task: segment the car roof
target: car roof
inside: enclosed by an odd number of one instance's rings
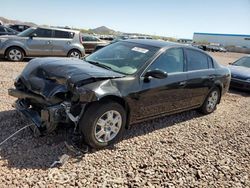
[[[162,41],[158,40],[146,39],[128,39],[124,41],[130,42],[146,45],[162,48],[171,47],[180,47],[180,46],[184,47],[185,45],[173,42]]]
[[[39,26],[35,27],[31,27],[31,28],[35,28],[36,29],[37,28],[48,29],[62,31],[72,32],[77,33],[81,31],[76,30],[68,29],[53,27]]]
[[[212,58],[209,54],[202,50],[197,48],[190,45],[177,43],[175,42],[164,41],[149,39],[128,39],[126,40],[121,40],[124,41],[131,42],[140,44],[145,45],[156,47],[163,49],[169,48],[180,47],[186,48],[201,52],[202,53],[207,55]]]

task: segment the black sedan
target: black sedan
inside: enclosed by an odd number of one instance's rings
[[[90,55],[83,60],[62,58],[51,58],[35,59],[29,62],[15,83],[15,88],[9,90],[10,95],[18,98],[15,106],[27,116],[31,118],[36,126],[32,127],[42,134],[54,130],[60,123],[71,123],[83,136],[85,143],[95,148],[101,148],[113,143],[119,138],[125,128],[131,124],[192,109],[197,109],[204,114],[213,113],[222,96],[228,90],[231,76],[228,68],[219,65],[214,59],[204,52],[195,48],[167,42],[150,40],[127,40],[114,43]]]
[[[250,56],[246,56],[239,59],[230,65],[229,68],[231,71],[231,73],[232,77],[230,86],[233,88],[237,88],[239,89],[246,90],[250,91]]]

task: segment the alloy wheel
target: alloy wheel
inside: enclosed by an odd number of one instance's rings
[[[70,54],[70,57],[76,58],[80,58],[80,53],[76,51],[72,51]]]
[[[9,54],[9,59],[13,61],[20,61],[22,58],[22,52],[20,50],[16,49],[12,49],[11,51],[10,49],[8,56]]]
[[[122,125],[122,118],[121,114],[118,111],[112,110],[105,112],[97,121],[94,129],[95,133],[94,135],[97,141],[102,143],[111,141],[112,140],[116,137],[120,130]]]
[[[207,104],[206,107],[208,112],[212,112],[216,106],[217,105],[219,96],[218,91],[214,90],[216,91],[212,91],[209,96],[207,100]]]

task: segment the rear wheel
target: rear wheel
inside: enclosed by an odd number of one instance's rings
[[[91,105],[87,110],[80,122],[80,129],[83,135],[85,142],[89,145],[94,148],[102,148],[106,146],[110,145],[116,142],[119,138],[124,130],[126,122],[126,113],[124,109],[120,104],[113,102],[96,102]]]
[[[74,49],[70,51],[69,52],[67,56],[69,57],[76,58],[81,58],[82,55],[80,51],[78,50]]]
[[[22,61],[24,57],[24,53],[23,50],[17,47],[12,47],[8,49],[6,53],[6,55],[9,61],[13,61],[15,62]]]
[[[205,100],[202,106],[199,110],[201,113],[205,114],[209,114],[213,112],[215,110],[216,110],[217,105],[219,101],[221,93],[220,92],[219,88],[217,87],[213,89],[212,89]]]

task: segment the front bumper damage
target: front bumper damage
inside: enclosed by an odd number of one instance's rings
[[[9,95],[19,98],[15,101],[14,107],[23,114],[35,124],[31,127],[33,131],[36,136],[51,132],[55,130],[60,123],[73,123],[76,129],[78,125],[80,119],[83,113],[85,106],[84,104],[81,104],[81,110],[79,114],[77,115],[71,113],[71,109],[72,105],[70,102],[64,101],[60,103],[52,105],[48,105],[48,102],[41,97],[31,94],[20,91],[16,89],[8,89]],[[47,104],[40,109],[35,108],[27,101],[31,99]]]

